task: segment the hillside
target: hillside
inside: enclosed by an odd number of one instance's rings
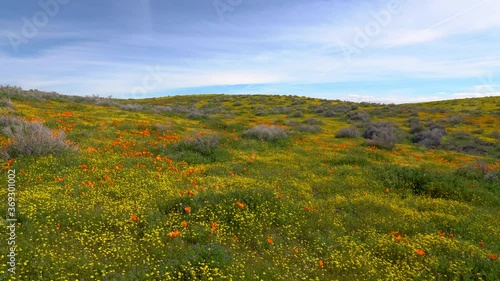
[[[10,171],[15,169],[16,237],[15,275],[9,274],[7,262],[1,264],[2,280],[453,280],[500,280],[500,243],[498,236],[500,227],[500,97],[493,97],[398,105],[347,102],[292,96],[262,95],[195,95],[136,100],[70,96],[0,86],[0,158],[2,186],[7,187]],[[11,247],[4,241],[0,246],[1,253],[9,253]],[[6,203],[10,195],[6,187],[0,193]],[[6,219],[9,215],[5,202],[0,212]],[[1,235],[9,238],[9,229],[3,226]]]

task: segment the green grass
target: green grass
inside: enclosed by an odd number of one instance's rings
[[[500,220],[500,163],[492,134],[500,125],[500,117],[495,114],[500,97],[460,100],[396,106],[347,103],[289,96],[251,96],[205,95],[179,96],[132,101],[114,100],[119,104],[141,104],[143,111],[124,111],[115,106],[96,105],[93,100],[47,96],[44,101],[20,94],[15,95],[5,90],[0,96],[8,96],[16,106],[14,113],[28,121],[39,120],[53,130],[65,130],[68,141],[75,142],[78,149],[47,156],[21,156],[14,160],[1,159],[0,183],[6,187],[8,169],[16,169],[17,230],[16,275],[9,275],[5,257],[0,266],[1,280],[500,280],[499,242]],[[369,113],[372,122],[392,121],[402,129],[400,141],[390,150],[368,145],[363,138],[335,138],[335,133],[348,126],[346,111],[361,110]],[[449,133],[444,141],[454,141],[453,132],[474,132],[486,154],[458,150],[460,142],[430,150],[411,143],[407,121],[416,115],[424,125],[431,121],[441,123]],[[257,125],[277,126],[287,131],[286,138],[267,140],[244,133]],[[189,112],[180,111],[155,113],[149,110],[158,105],[185,108],[193,105],[205,114],[204,118],[188,119]],[[298,132],[287,122],[301,124],[312,118],[321,126],[321,132]],[[12,142],[0,131],[0,150]],[[325,118],[319,106],[339,114]],[[461,121],[450,124],[443,121],[458,115]],[[3,240],[0,251],[7,254],[9,245]],[[10,234],[4,226],[0,233],[4,238]],[[6,218],[8,208],[2,207],[0,214]],[[7,189],[3,188],[0,193],[7,201]],[[281,113],[284,107],[290,108],[289,113]],[[470,140],[465,145],[478,145]]]

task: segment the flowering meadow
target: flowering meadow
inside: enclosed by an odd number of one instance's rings
[[[1,194],[0,214],[7,219],[7,170],[16,170],[16,206],[15,273],[9,272],[9,231],[6,220],[0,231],[2,260],[0,267],[1,280],[500,280],[500,97],[469,99],[406,105],[390,105],[333,101],[292,96],[236,95],[195,95],[136,100],[122,100],[94,97],[76,97],[4,87],[0,91],[1,104],[0,137]],[[32,140],[28,130],[43,130],[32,124],[50,129],[46,135],[36,131]],[[47,138],[30,148],[29,143]]]

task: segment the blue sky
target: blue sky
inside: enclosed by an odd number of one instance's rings
[[[201,93],[286,94],[346,100],[402,103],[468,97],[500,95],[500,4],[498,0],[374,0],[370,1],[348,0],[177,0],[26,0],[4,2],[0,11],[0,83],[70,94],[111,96],[121,98],[132,98]]]

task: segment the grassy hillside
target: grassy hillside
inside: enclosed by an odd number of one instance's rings
[[[1,216],[7,219],[8,171],[15,170],[16,234],[16,275],[8,273],[7,257],[0,265],[1,280],[457,280],[500,280],[500,241],[497,236],[500,231],[500,97],[469,99],[405,105],[387,105],[333,101],[292,96],[236,95],[196,95],[137,100],[122,100],[94,97],[73,97],[3,86],[0,90],[0,138],[2,198]],[[9,254],[9,229],[2,226],[0,252]]]

